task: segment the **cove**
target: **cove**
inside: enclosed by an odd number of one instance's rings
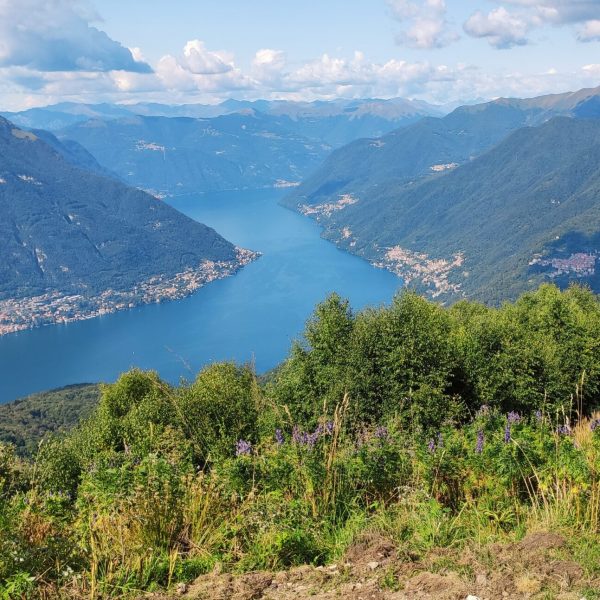
[[[120,373],[132,367],[156,370],[165,380],[175,383],[182,378],[191,380],[203,365],[219,360],[252,361],[259,374],[273,368],[285,357],[293,340],[298,337],[317,303],[333,291],[348,299],[354,309],[390,302],[402,281],[389,272],[374,268],[365,261],[340,250],[320,237],[320,228],[315,222],[280,206],[277,202],[285,192],[280,189],[218,193],[178,198],[170,202],[175,208],[214,228],[227,239],[241,246],[262,252],[263,256],[233,276],[210,284],[185,299],[140,307],[90,320],[30,330],[0,337],[0,404],[35,392],[81,382],[114,381]]]

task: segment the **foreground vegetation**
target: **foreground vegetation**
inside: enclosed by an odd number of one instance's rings
[[[405,561],[419,561],[435,548],[457,549],[522,538],[530,530],[566,532],[570,555],[577,559],[588,582],[600,577],[600,420],[595,412],[600,406],[600,301],[592,293],[576,287],[563,292],[549,285],[497,310],[464,301],[446,310],[411,293],[400,294],[390,306],[353,314],[347,303],[334,295],[316,309],[301,340],[267,383],[260,383],[249,367],[225,363],[209,366],[192,382],[170,387],[153,372],[131,371],[103,390],[97,411],[72,432],[44,440],[33,460],[18,459],[9,445],[0,448],[0,597],[55,596],[117,597],[173,587],[216,569],[237,572],[283,569],[302,564],[327,564],[340,558],[356,540],[375,534],[388,538]],[[391,588],[399,583],[391,572],[381,582]],[[584,591],[588,599],[600,596],[593,586]]]

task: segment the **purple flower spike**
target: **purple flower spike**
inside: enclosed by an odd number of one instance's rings
[[[594,431],[600,427],[600,419],[595,419],[590,423],[590,427],[591,431]]]
[[[521,421],[521,417],[519,413],[514,411],[511,411],[507,416],[508,423],[512,424],[516,424],[520,422]]]
[[[504,441],[507,445],[511,440],[511,431],[510,422],[506,424],[505,430],[504,437]]]
[[[236,456],[240,456],[249,455],[252,453],[252,444],[244,440],[241,439],[236,442]]]
[[[318,431],[316,431],[311,434],[305,434],[305,443],[310,449],[314,448],[315,445],[318,440],[319,436],[319,435]]]
[[[292,437],[293,442],[296,444],[301,444],[303,440],[302,439],[303,435],[300,429],[296,424],[293,428]]]
[[[325,427],[326,433],[331,436],[334,430],[334,425],[333,421],[330,421],[326,423]]]
[[[275,432],[275,437],[276,443],[280,446],[284,444],[285,439],[281,429],[276,429]]]
[[[477,434],[477,439],[476,452],[480,455],[483,451],[484,443],[484,439],[485,439],[483,430],[479,430]]]
[[[433,438],[429,440],[428,445],[428,449],[430,453],[434,453],[436,449],[436,445],[434,440]]]
[[[566,425],[561,425],[557,427],[557,433],[560,435],[569,435],[571,431],[569,425],[564,424]]]

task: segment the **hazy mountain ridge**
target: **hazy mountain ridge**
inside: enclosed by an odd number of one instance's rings
[[[147,102],[126,105],[62,103],[15,112],[0,113],[22,127],[56,130],[91,119],[115,119],[133,115],[148,116],[203,118],[213,118],[240,112],[250,109],[273,117],[287,117],[292,128],[301,135],[308,136],[312,130],[317,139],[333,145],[345,143],[358,137],[381,135],[401,125],[429,115],[439,116],[448,112],[445,107],[436,106],[420,101],[401,98],[386,99],[360,99],[304,102],[279,100],[263,100],[247,101],[230,99],[215,105],[193,104],[172,105]],[[321,122],[321,130],[314,130],[314,120]],[[343,128],[345,133],[340,133]]]
[[[194,119],[186,117],[152,117],[134,116],[108,121],[96,119],[76,124],[58,132],[60,138],[74,140],[87,149],[105,167],[116,173],[129,184],[163,195],[175,195],[233,189],[256,189],[299,182],[305,174],[317,167],[329,151],[329,147],[289,132],[279,118],[269,117],[253,111],[248,111],[209,119]]]
[[[501,99],[481,104],[460,107],[442,118],[425,118],[410,126],[396,130],[378,139],[360,139],[333,152],[321,167],[302,183],[285,201],[286,206],[295,207],[299,204],[318,204],[331,201],[346,193],[357,195],[377,195],[379,187],[392,184],[400,185],[464,163],[490,149],[513,131],[521,127],[540,124],[557,115],[579,116],[584,110],[587,116],[599,114],[594,105],[600,96],[600,87],[578,92],[528,99]]]
[[[21,127],[54,131],[65,145],[75,141],[91,153],[108,173],[114,173],[125,182],[160,196],[238,189],[252,189],[296,185],[318,167],[333,147],[338,147],[358,138],[380,136],[399,127],[407,126],[426,116],[444,114],[444,109],[422,102],[396,98],[387,100],[374,99],[303,102],[279,101],[245,101],[229,100],[217,105],[183,105],[175,106],[153,103],[126,105],[64,103],[5,115]]]

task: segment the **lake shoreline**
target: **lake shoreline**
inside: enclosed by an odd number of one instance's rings
[[[89,297],[79,294],[66,294],[59,292],[51,292],[41,295],[19,299],[9,299],[0,301],[0,336],[47,326],[83,321],[149,304],[178,300],[187,297],[211,282],[235,275],[241,269],[261,256],[259,252],[236,247],[236,259],[231,261],[213,261],[205,260],[195,268],[190,268],[169,277],[159,275],[142,282],[130,290],[106,290],[97,296]]]

